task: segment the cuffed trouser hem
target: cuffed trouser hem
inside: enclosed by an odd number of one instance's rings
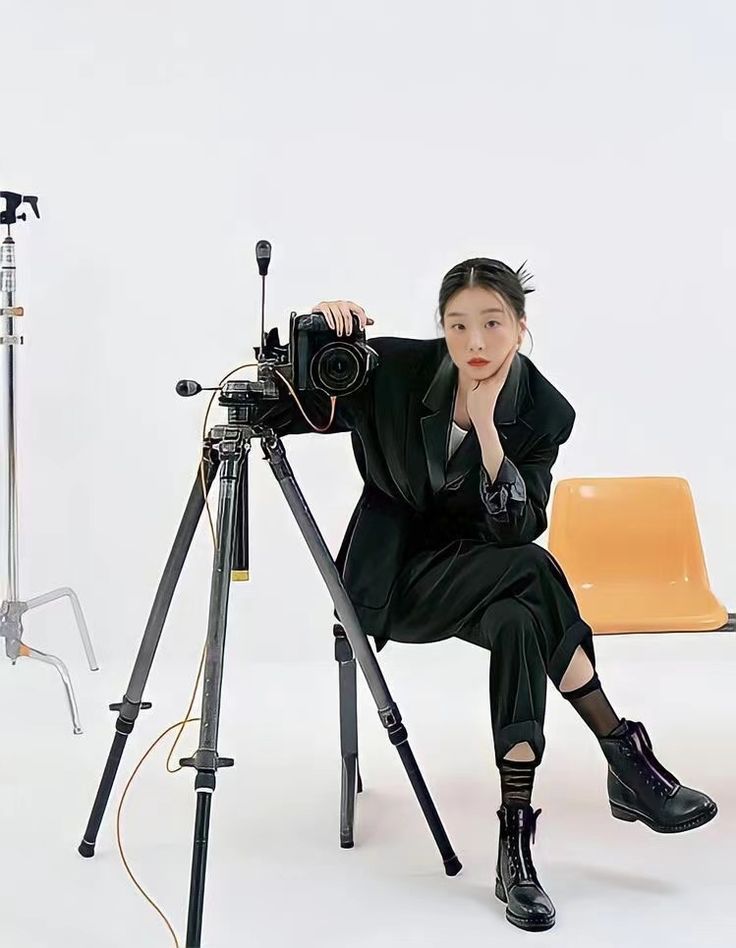
[[[549,660],[547,673],[558,691],[560,683],[578,645],[582,645],[595,671],[595,656],[592,637],[592,631],[590,627],[584,620],[580,619],[566,629],[563,636],[556,647]]]
[[[500,766],[501,761],[505,755],[516,743],[528,742],[533,750],[536,764],[541,761],[545,746],[545,739],[542,726],[539,722],[532,720],[517,722],[504,726],[494,734],[494,744],[496,765]]]

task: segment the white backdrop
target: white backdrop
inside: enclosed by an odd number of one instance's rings
[[[307,311],[322,298],[360,301],[375,319],[374,334],[433,337],[440,280],[448,268],[471,254],[498,257],[516,267],[528,259],[536,292],[527,297],[534,361],[576,406],[578,423],[554,470],[554,476],[668,474],[687,477],[694,493],[712,585],[731,610],[736,604],[736,562],[730,552],[736,505],[728,488],[736,457],[730,421],[734,332],[729,293],[736,271],[733,176],[736,127],[731,50],[736,16],[722,4],[652,3],[459,3],[444,12],[416,3],[330,4],[154,3],[31,2],[4,8],[2,188],[39,194],[42,220],[17,226],[18,302],[26,307],[26,346],[20,354],[20,453],[23,596],[63,582],[77,587],[103,656],[131,655],[193,479],[205,401],[178,398],[173,383],[182,376],[213,384],[232,367],[252,357],[260,326],[260,283],[253,255],[257,238],[273,242],[273,259],[267,289],[267,326],[278,325],[284,339],[290,310]],[[330,649],[331,602],[260,450],[252,452],[252,583],[232,590],[237,646],[249,658],[316,658]],[[334,554],[360,489],[348,435],[287,438],[288,456]],[[201,529],[171,616],[182,634],[200,638],[209,568],[209,533]],[[269,626],[266,615],[276,604],[282,621]]]
[[[122,696],[157,584],[194,478],[206,402],[175,395],[176,379],[189,376],[209,385],[252,355],[260,332],[260,285],[253,248],[261,237],[273,243],[266,318],[285,338],[290,310],[305,312],[322,299],[353,298],[375,319],[372,335],[436,336],[437,292],[446,269],[468,256],[487,255],[529,268],[537,291],[527,297],[534,362],[577,408],[577,424],[553,475],[680,475],[693,489],[712,587],[732,611],[736,606],[733,400],[736,120],[736,11],[725,2],[488,2],[421,3],[245,2],[27,0],[1,4],[2,54],[0,188],[39,195],[42,218],[15,227],[26,343],[19,355],[21,595],[26,598],[63,583],[78,590],[98,652],[103,677],[88,676],[66,606],[49,606],[26,619],[26,641],[69,660],[92,746],[76,743],[68,758],[71,730],[52,670],[3,668],[3,721],[25,720],[17,738],[18,782],[12,820],[38,828],[19,890],[48,895],[59,873],[94,878],[74,853],[113,729],[105,704]],[[335,723],[331,601],[271,472],[256,446],[251,457],[251,583],[232,587],[226,670],[225,754],[261,729],[245,690],[258,684],[251,662],[307,662],[293,709],[272,708],[307,731],[317,708],[308,683],[325,675],[325,720]],[[700,725],[675,698],[696,679],[677,685],[659,670],[666,641],[600,641],[600,672],[631,717],[648,712],[674,750],[689,747],[691,781],[718,796],[719,759],[700,746]],[[160,703],[126,762],[127,774],[150,738],[186,708],[205,631],[212,542],[203,519],[174,602],[147,695]],[[348,435],[287,437],[291,465],[334,554],[361,487]],[[411,692],[410,662],[418,660],[427,703],[412,710],[415,723],[451,719],[434,705],[443,662],[455,651],[475,677],[453,691],[477,734],[464,751],[496,795],[495,776],[477,754],[489,754],[485,657],[448,643],[421,652],[383,652],[394,681],[407,661],[398,697]],[[172,830],[179,923],[189,857],[191,780],[177,803],[184,829]],[[410,829],[423,841],[418,872],[438,867],[382,733],[370,738],[390,762]],[[455,780],[440,762],[462,752],[453,735],[443,744],[426,735],[423,761],[435,747],[434,784]],[[336,802],[313,807],[307,794],[295,821],[322,817],[335,837],[314,831],[327,847],[336,847]],[[305,779],[319,779],[311,763],[335,752],[319,735],[312,747],[290,744]],[[135,891],[119,904],[142,934],[158,924]],[[59,782],[53,810],[46,776],[23,768],[83,767],[76,781]],[[99,912],[112,912],[122,889],[120,875],[96,887]],[[247,770],[217,799],[242,817]],[[703,668],[697,700],[705,719],[714,720],[716,695]],[[679,640],[682,670],[693,668],[707,643]],[[616,897],[629,858],[622,835],[621,874],[598,875]],[[42,923],[30,901],[18,910],[18,932]],[[84,899],[85,884],[69,878],[56,897]],[[455,819],[462,820],[473,792],[458,785]],[[649,866],[670,866],[666,839]],[[284,810],[263,815],[264,825],[286,825]],[[679,858],[702,860],[697,837]],[[59,916],[86,925],[83,905]],[[204,926],[228,923],[233,902]],[[279,893],[279,850],[268,892]],[[318,785],[338,793],[336,769]],[[46,824],[31,801],[41,787]],[[564,750],[558,721],[547,738]],[[589,875],[570,875],[570,897]],[[671,900],[657,908],[675,926]],[[398,815],[380,845],[405,825]],[[560,776],[560,794],[570,800],[570,782]],[[252,884],[266,871],[254,862]],[[487,918],[485,881],[480,926]]]

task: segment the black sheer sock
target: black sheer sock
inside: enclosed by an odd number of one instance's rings
[[[520,804],[530,804],[536,765],[537,761],[519,761],[503,759],[499,767],[501,782],[502,803],[511,805]]]
[[[561,691],[562,696],[573,706],[597,737],[604,737],[608,736],[621,727],[621,720],[617,715],[600,687],[600,681],[595,671],[592,678],[581,687],[571,691]]]

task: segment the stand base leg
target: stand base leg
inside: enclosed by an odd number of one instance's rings
[[[77,594],[69,587],[61,587],[28,600],[25,607],[30,610],[45,604],[65,597],[70,600],[79,632],[87,658],[90,670],[95,671],[99,669],[86,621]]]
[[[90,668],[93,672],[99,669],[89,633],[78,598],[70,587],[63,587],[26,601],[4,601],[0,610],[0,636],[6,639],[6,653],[14,665],[19,657],[35,659],[51,665],[56,668],[63,682],[75,734],[83,733],[79,717],[78,708],[68,669],[62,660],[29,646],[22,641],[23,633],[22,615],[29,610],[61,598],[69,598],[71,602]]]

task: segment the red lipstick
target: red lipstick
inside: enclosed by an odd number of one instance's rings
[[[480,367],[490,364],[489,360],[484,359],[480,358],[475,358],[468,361],[468,365]]]

